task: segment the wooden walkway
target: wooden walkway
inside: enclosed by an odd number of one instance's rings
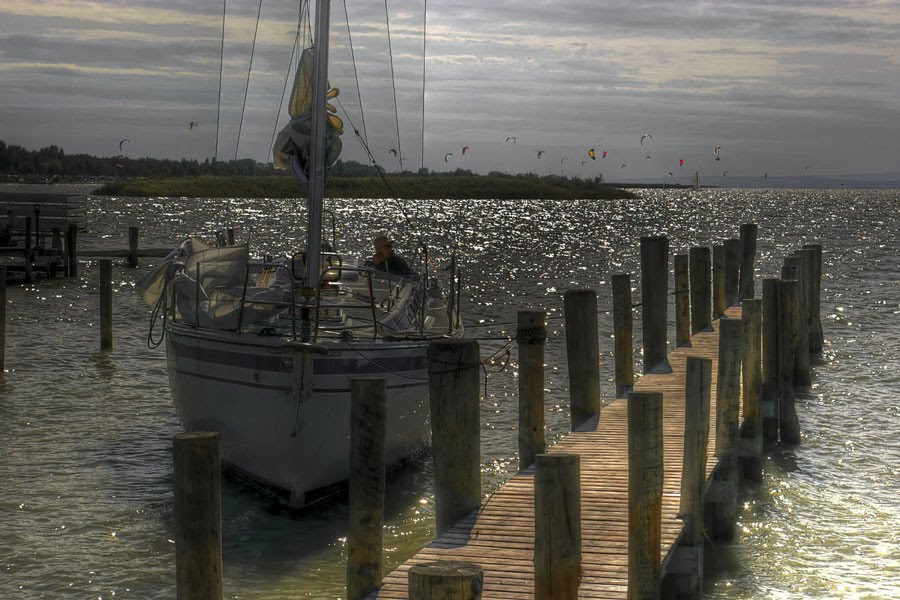
[[[626,403],[625,399],[617,399],[603,408],[598,425],[596,417],[554,445],[548,452],[578,453],[581,457],[582,557],[583,576],[578,598],[614,599],[627,598],[628,566],[628,465]],[[484,569],[483,600],[534,599],[533,551],[534,547],[534,474],[532,467],[513,477],[484,502],[482,508],[459,523],[385,578],[381,589],[369,597],[383,599],[407,599],[407,570],[416,564],[438,560],[450,560],[477,563]],[[717,319],[713,332],[702,332],[692,337],[691,346],[675,349],[668,357],[672,372],[646,374],[637,381],[635,391],[663,393],[664,482],[661,543],[663,571],[683,526],[679,513],[683,450],[686,358],[690,355],[713,360],[707,469],[707,478],[715,467],[716,376],[719,340]],[[727,311],[727,317],[740,319],[742,310],[737,305]]]

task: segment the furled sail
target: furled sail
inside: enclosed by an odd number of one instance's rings
[[[295,162],[294,174],[304,182],[309,174],[313,89],[313,73],[315,56],[312,48],[306,48],[302,53],[298,64],[289,104],[290,121],[278,134],[273,149],[274,168],[286,171]],[[326,127],[326,152],[325,163],[327,167],[335,162],[340,155],[342,144],[340,137],[343,132],[343,122],[336,114],[336,108],[327,102]],[[328,85],[327,97],[329,101],[338,96],[339,90]]]

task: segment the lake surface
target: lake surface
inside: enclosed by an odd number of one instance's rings
[[[763,484],[742,490],[737,542],[716,548],[715,574],[706,584],[709,598],[900,598],[900,252],[900,192],[855,190],[647,190],[640,201],[326,201],[337,222],[337,249],[350,256],[366,256],[374,231],[391,231],[406,255],[419,235],[428,242],[435,262],[443,265],[455,251],[463,267],[463,318],[472,337],[480,338],[482,357],[499,353],[486,381],[482,407],[483,485],[487,495],[513,473],[517,462],[515,346],[509,367],[502,371],[506,336],[513,334],[518,309],[548,310],[546,389],[548,440],[566,432],[568,397],[561,295],[570,287],[596,288],[602,312],[611,308],[610,275],[628,271],[639,291],[638,256],[640,235],[668,234],[672,253],[738,236],[740,223],[759,223],[757,279],[778,275],[783,256],[807,242],[824,244],[822,305],[825,351],[813,366],[813,387],[797,396],[803,444],[767,452]],[[172,436],[181,430],[169,394],[163,349],[147,348],[149,310],[135,294],[134,282],[152,266],[149,258],[136,270],[114,265],[115,351],[99,353],[97,262],[82,260],[78,279],[43,280],[9,289],[6,368],[0,384],[0,598],[161,599],[174,597]],[[225,588],[230,599],[342,598],[345,569],[346,499],[294,514],[236,482],[226,480],[223,492]],[[140,225],[143,246],[168,246],[189,233],[210,234],[230,225],[258,251],[275,255],[299,250],[305,234],[302,201],[91,197],[81,247],[124,247],[128,225]],[[434,532],[430,458],[426,456],[388,477],[386,567],[393,568],[433,538]],[[602,375],[607,399],[613,394],[611,315],[600,313]]]

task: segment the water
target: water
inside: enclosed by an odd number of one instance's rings
[[[667,233],[673,252],[737,236],[740,222],[760,223],[758,277],[777,275],[783,256],[804,243],[821,242],[825,248],[822,312],[827,348],[813,367],[814,386],[797,397],[804,444],[768,454],[763,485],[743,490],[738,541],[717,549],[715,571],[705,590],[711,598],[900,598],[900,448],[896,435],[900,421],[900,303],[898,250],[900,193],[893,191],[704,190],[698,194],[657,190],[636,201],[328,201],[338,225],[338,247],[349,256],[367,255],[372,231],[396,232],[401,250],[408,254],[414,232],[405,226],[404,211],[432,246],[438,264],[457,251],[465,270],[463,316],[486,356],[497,352],[482,405],[484,490],[488,494],[516,469],[515,348],[509,368],[503,371],[505,341],[513,329],[518,309],[545,309],[549,312],[546,377],[549,438],[556,439],[568,426],[562,295],[568,287],[594,287],[603,310],[610,308],[610,274],[628,270],[637,286],[638,236]],[[7,370],[0,381],[0,598],[173,598],[174,566],[171,438],[179,429],[168,391],[163,352],[146,348],[148,308],[134,294],[134,281],[151,267],[147,258],[137,271],[114,266],[115,351],[99,353],[97,264],[82,261],[78,279],[44,281],[9,288]],[[223,490],[225,586],[228,598],[341,598],[345,566],[345,499],[301,513],[290,512],[228,479]],[[91,197],[81,246],[123,247],[127,225],[140,225],[142,244],[162,247],[189,233],[214,231],[229,223],[257,249],[277,255],[300,247],[304,217],[284,200],[115,199]],[[434,536],[430,464],[427,457],[388,477],[386,567],[401,563]],[[604,394],[612,395],[611,318],[600,315]]]

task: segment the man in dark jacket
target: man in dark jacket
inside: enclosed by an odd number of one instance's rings
[[[406,277],[414,275],[406,260],[401,256],[393,251],[394,240],[383,234],[378,236],[373,240],[375,253],[371,260],[371,264],[376,270]]]

